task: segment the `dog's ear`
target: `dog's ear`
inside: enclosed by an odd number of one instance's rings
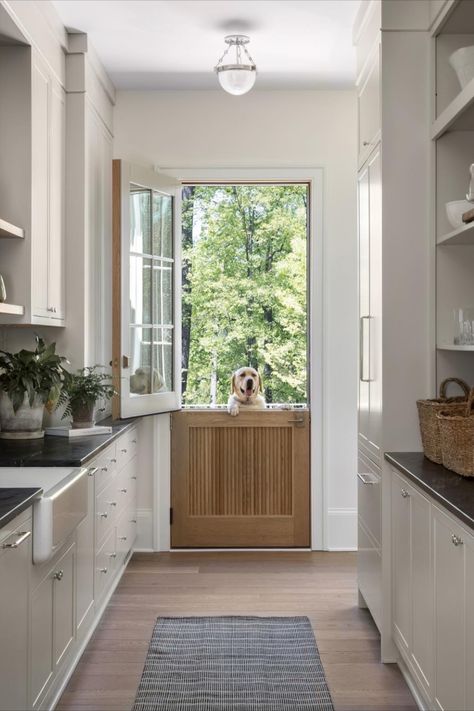
[[[258,375],[259,388],[260,392],[264,392],[263,382],[260,373]]]
[[[230,393],[231,395],[234,394],[235,388],[235,373],[233,373],[231,381],[231,389]]]

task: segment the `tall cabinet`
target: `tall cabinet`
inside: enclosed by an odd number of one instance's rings
[[[359,329],[358,480],[358,527],[359,537],[358,580],[360,605],[368,607],[381,633],[383,661],[395,661],[396,653],[391,637],[391,605],[390,574],[391,567],[390,522],[391,482],[384,463],[384,451],[418,450],[420,446],[415,400],[430,393],[433,377],[429,355],[430,333],[427,315],[430,311],[430,248],[427,216],[429,212],[429,147],[426,140],[429,124],[429,104],[427,100],[430,48],[424,15],[428,3],[420,2],[401,3],[384,0],[362,3],[354,28],[354,40],[357,51],[357,82],[359,157],[358,190],[359,300]]]

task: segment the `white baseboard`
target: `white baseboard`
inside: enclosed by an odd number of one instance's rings
[[[357,551],[357,508],[329,508],[327,518],[327,550],[332,551]]]
[[[137,538],[134,547],[135,551],[153,551],[153,513],[152,509],[137,509]]]

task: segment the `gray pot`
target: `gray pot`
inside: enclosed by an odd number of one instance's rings
[[[7,439],[33,439],[42,438],[44,434],[42,426],[44,411],[44,404],[40,398],[36,395],[32,407],[30,407],[27,394],[25,392],[24,401],[15,414],[12,402],[8,394],[2,391],[0,393],[0,425],[1,427],[0,438]]]
[[[89,403],[72,408],[72,429],[92,428],[95,424],[95,416],[94,418],[96,402],[92,403]]]

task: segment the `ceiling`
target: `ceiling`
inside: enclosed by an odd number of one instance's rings
[[[251,36],[249,51],[257,65],[258,75],[256,89],[290,89],[339,88],[353,86],[355,78],[355,53],[352,44],[352,25],[359,6],[359,0],[52,0],[67,29],[86,32],[116,87],[120,89],[211,89],[217,86],[216,77],[212,70],[225,47],[223,39],[226,34],[242,32]]]

